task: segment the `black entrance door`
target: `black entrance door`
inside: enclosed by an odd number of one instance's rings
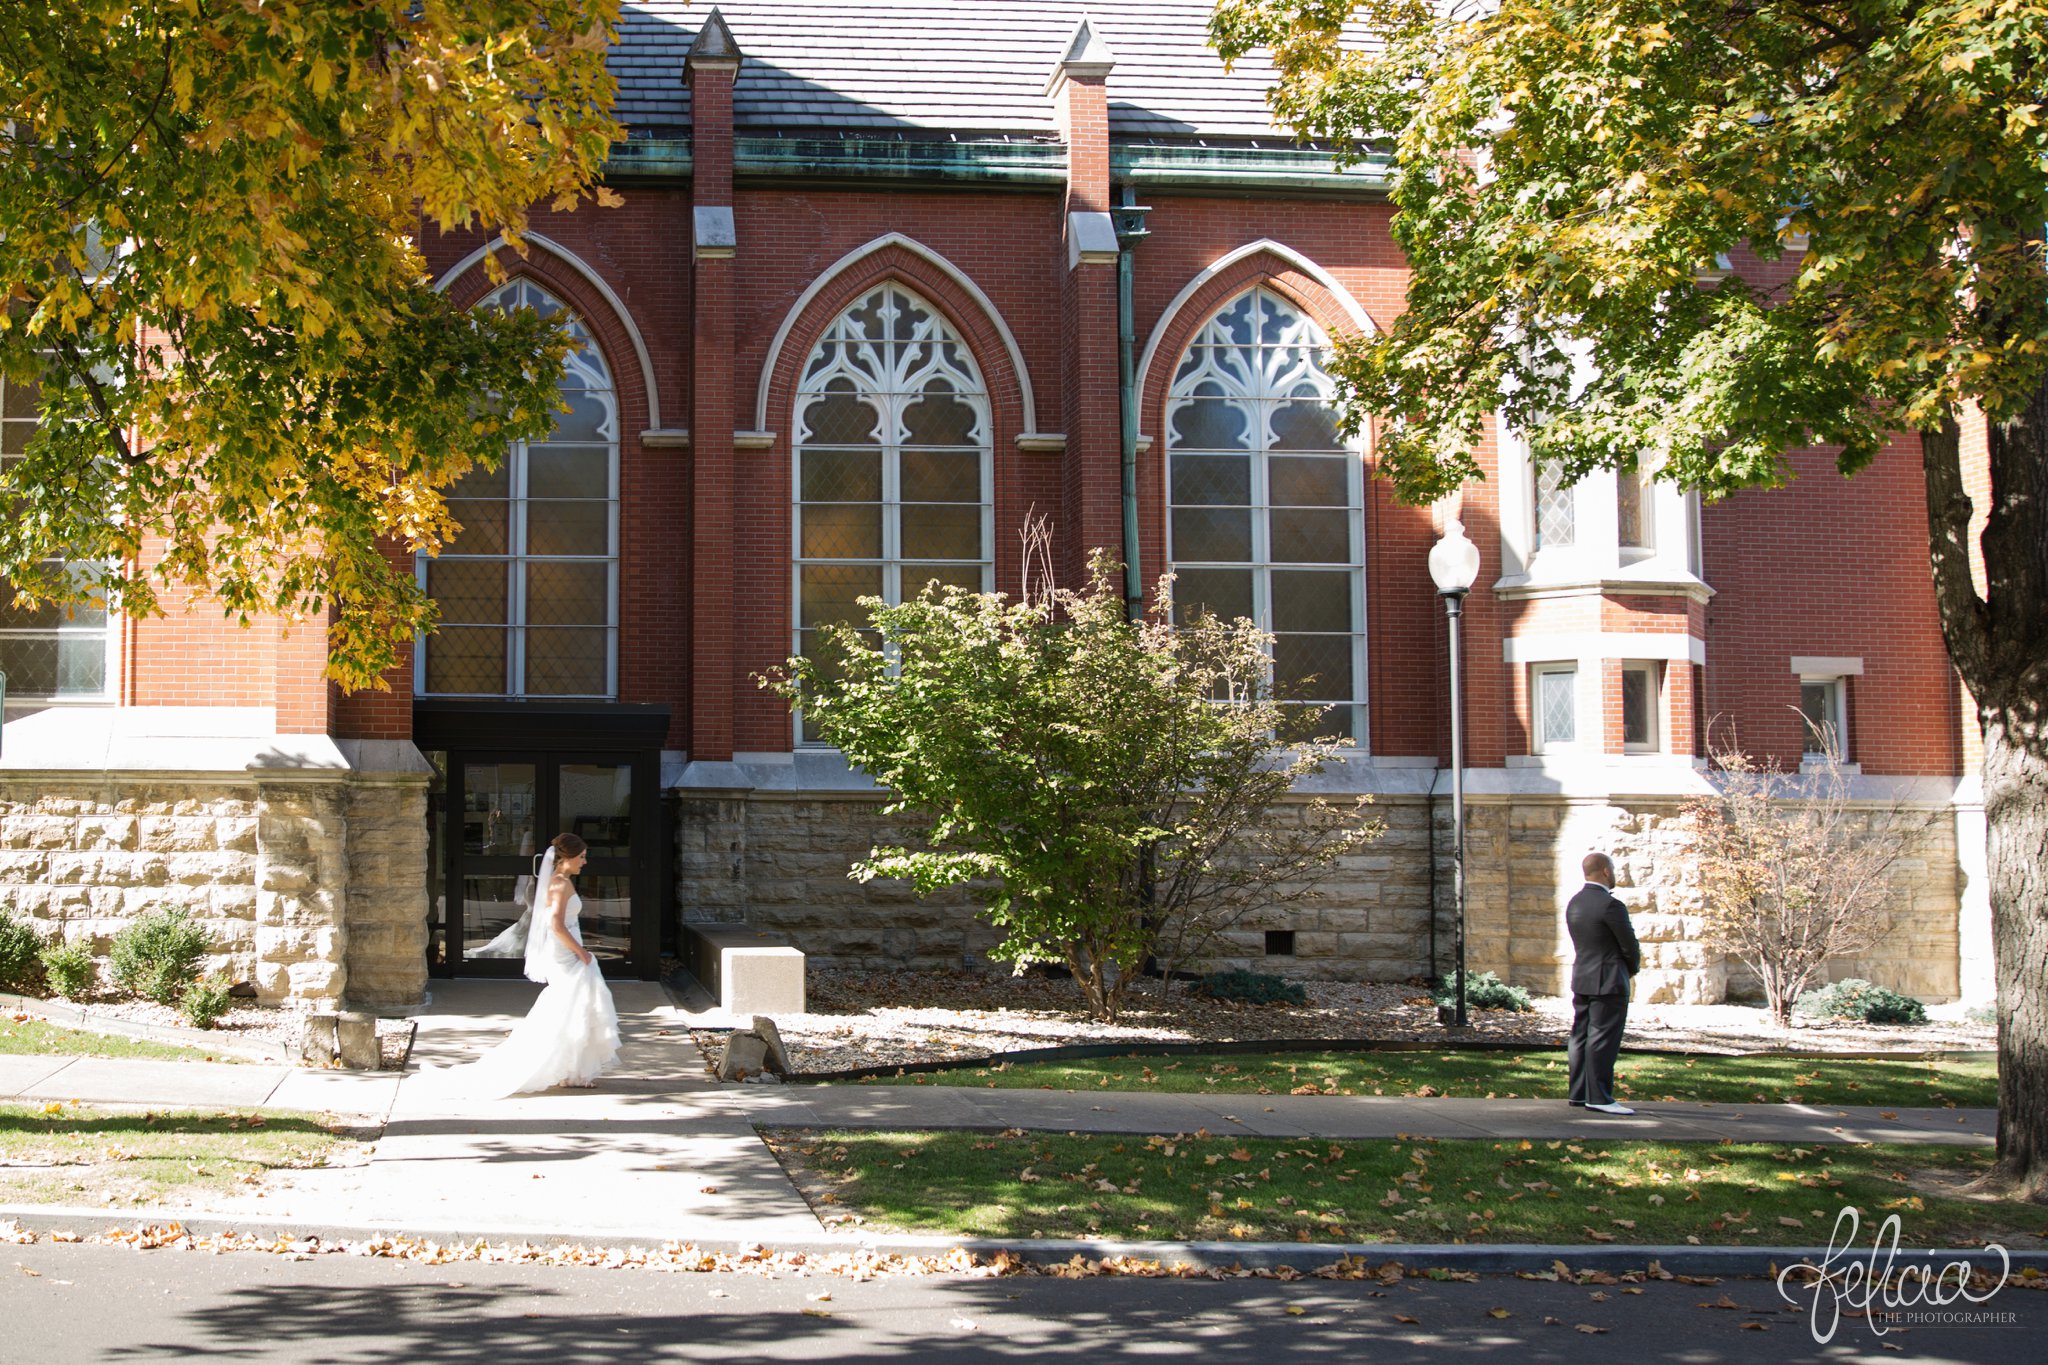
[[[653,979],[658,973],[665,917],[661,876],[664,837],[659,818],[657,748],[621,744],[628,736],[564,712],[492,707],[416,719],[416,735],[437,769],[429,810],[432,873],[429,966],[436,975],[517,976],[521,974],[540,854],[558,833],[574,833],[589,846],[589,862],[577,879],[583,940],[608,975]]]

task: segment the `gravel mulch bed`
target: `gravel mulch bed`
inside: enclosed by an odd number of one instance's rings
[[[1471,1028],[1460,1035],[1440,1026],[1426,990],[1417,983],[1303,982],[1309,1005],[1251,1005],[1205,1000],[1179,986],[1162,1002],[1147,982],[1113,1025],[1090,1018],[1072,981],[963,972],[866,971],[814,966],[807,977],[809,1012],[775,1019],[798,1073],[982,1058],[1017,1050],[1092,1043],[1185,1043],[1297,1039],[1339,1039],[1455,1043],[1462,1039],[1563,1044],[1570,1025],[1570,1001],[1538,996],[1534,1013],[1473,1011]],[[1735,1005],[1645,1006],[1631,1008],[1626,1042],[1639,1047],[1729,1053],[1772,1051],[1842,1052],[1979,1050],[1995,1046],[1993,1028],[1962,1021],[1959,1010],[1937,1008],[1935,1020],[1919,1028],[1805,1021],[1781,1030],[1762,1009]],[[696,1039],[709,1060],[723,1053],[724,1032],[698,1029]]]

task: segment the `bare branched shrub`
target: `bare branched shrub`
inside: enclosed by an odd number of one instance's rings
[[[1828,961],[1867,952],[1888,929],[1893,867],[1928,823],[1927,814],[1910,810],[1898,798],[1878,803],[1851,800],[1848,775],[1832,737],[1824,737],[1824,757],[1795,772],[1745,754],[1732,739],[1712,748],[1719,795],[1694,798],[1686,806],[1700,878],[1707,942],[1746,964],[1762,984],[1770,1011],[1781,1026],[1788,1024],[1793,1004],[1806,989],[1821,982]]]

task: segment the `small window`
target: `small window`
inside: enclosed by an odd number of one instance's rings
[[[1577,491],[1575,482],[1567,482],[1563,466],[1552,462],[1538,464],[1535,482],[1535,545],[1538,549],[1575,544]]]
[[[1661,668],[1656,662],[1624,663],[1621,673],[1623,747],[1625,752],[1651,752],[1660,749],[1658,718]]]
[[[1847,761],[1849,751],[1846,702],[1846,680],[1840,677],[1802,679],[1800,686],[1800,707],[1804,723],[1804,759],[1821,763],[1831,754],[1840,761]]]
[[[1576,665],[1537,665],[1531,669],[1531,690],[1535,751],[1539,753],[1576,744],[1576,706],[1577,672]]]
[[[1616,471],[1618,543],[1622,550],[1648,550],[1653,548],[1652,528],[1653,524],[1650,476],[1639,469]]]
[[[1270,956],[1295,956],[1295,930],[1269,930],[1264,933],[1265,945],[1265,955]]]

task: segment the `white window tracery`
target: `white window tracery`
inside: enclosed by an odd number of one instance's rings
[[[450,511],[463,528],[437,557],[420,559],[420,582],[441,608],[440,628],[423,642],[415,689],[422,695],[477,695],[523,697],[613,697],[617,690],[619,406],[609,367],[585,323],[531,280],[515,280],[495,291],[477,307],[502,311],[528,306],[544,317],[565,314],[572,343],[560,387],[567,408],[544,441],[514,442],[497,470],[472,469],[448,493]]]
[[[899,285],[874,288],[833,320],[806,360],[795,403],[793,470],[793,650],[816,658],[820,631],[826,626],[865,620],[857,599],[873,595],[893,604],[915,596],[933,580],[982,592],[992,587],[992,423],[986,387],[967,345],[935,308]]]
[[[1329,340],[1312,320],[1274,292],[1259,286],[1236,297],[1205,324],[1182,358],[1169,390],[1166,419],[1169,492],[1169,564],[1176,577],[1173,595],[1178,620],[1204,609],[1224,617],[1249,617],[1273,635],[1275,694],[1305,717],[1292,733],[1334,733],[1366,742],[1362,462],[1342,436],[1334,402],[1335,386],[1324,365]],[[1318,724],[1308,718],[1325,705],[1331,709]]]

